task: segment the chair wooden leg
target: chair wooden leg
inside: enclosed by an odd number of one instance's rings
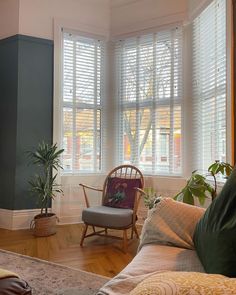
[[[87,232],[88,226],[89,225],[85,224],[84,227],[81,239],[80,244],[81,248],[83,246],[83,242]]]
[[[131,234],[131,239],[133,239],[134,227],[132,225]]]
[[[126,228],[123,232],[123,249],[124,253],[127,253],[127,232]]]
[[[134,229],[137,239],[139,239],[139,235],[136,227],[134,224]]]
[[[105,233],[107,236],[108,233],[107,228],[105,228]]]
[[[92,226],[94,234],[96,232],[95,227],[96,226]]]

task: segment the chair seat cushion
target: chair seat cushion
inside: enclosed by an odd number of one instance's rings
[[[94,225],[107,228],[118,228],[127,227],[132,224],[132,220],[133,210],[129,209],[125,209],[109,207],[105,206],[93,206],[95,207],[90,207],[83,210],[82,215],[82,220],[86,223],[92,225]]]

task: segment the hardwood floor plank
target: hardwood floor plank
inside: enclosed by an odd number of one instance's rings
[[[57,234],[47,237],[33,237],[31,230],[21,230],[13,231],[2,229],[0,229],[0,248],[10,251],[50,261],[102,275],[112,277],[121,271],[132,259],[135,255],[138,247],[139,240],[135,238],[129,242],[128,250],[126,254],[122,252],[122,241],[110,238],[98,237],[95,236],[85,239],[83,248],[79,245],[83,227],[83,224],[63,225],[58,226]],[[122,237],[122,233],[118,231],[110,231],[108,232]],[[130,237],[130,231],[127,236]]]

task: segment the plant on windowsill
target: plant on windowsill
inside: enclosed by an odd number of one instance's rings
[[[31,226],[34,230],[34,235],[39,236],[48,236],[56,233],[56,224],[57,218],[54,213],[48,213],[51,202],[51,200],[55,198],[56,194],[63,194],[63,192],[59,185],[56,182],[57,172],[56,174],[52,173],[59,170],[62,167],[60,163],[60,156],[65,149],[58,150],[57,144],[48,144],[42,141],[34,151],[29,151],[28,153],[31,163],[41,168],[42,169],[40,174],[36,174],[33,179],[30,180],[29,183],[31,187],[31,193],[38,198],[38,202],[37,202],[41,209],[41,213],[35,216],[31,223]]]
[[[155,190],[151,187],[147,187],[147,188],[142,189],[144,190],[138,189],[138,190],[144,197],[144,204],[148,209],[152,209],[159,201],[161,197],[160,195],[158,196]]]
[[[204,205],[206,198],[211,198],[212,202],[217,195],[217,174],[222,174],[226,178],[228,178],[234,168],[228,163],[216,161],[208,167],[208,174],[205,176],[197,173],[197,170],[193,171],[191,176],[186,185],[174,198],[175,200],[193,205],[195,204],[194,198],[197,198],[200,204],[200,205]],[[209,184],[207,177],[213,177],[213,185]]]

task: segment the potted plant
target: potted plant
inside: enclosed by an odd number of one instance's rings
[[[212,186],[206,181],[206,177],[197,173],[196,169],[194,172],[193,170],[191,177],[187,180],[187,184],[186,185],[174,198],[175,200],[189,204],[194,205],[194,198],[198,198],[200,204],[204,206],[205,200],[205,199],[213,195],[214,190]]]
[[[228,163],[216,161],[207,168],[209,173],[205,176],[197,173],[197,170],[193,171],[191,176],[186,185],[174,198],[175,200],[194,205],[194,200],[196,197],[199,201],[200,205],[204,205],[206,198],[211,198],[213,201],[217,194],[217,180],[216,175],[220,173],[226,178],[232,173],[233,167]],[[206,180],[209,176],[213,177],[213,186]]]
[[[55,198],[56,194],[62,194],[63,192],[59,185],[56,182],[57,173],[54,173],[55,170],[58,171],[58,169],[62,167],[60,163],[60,155],[65,150],[61,149],[59,151],[56,144],[50,144],[43,142],[38,145],[36,150],[27,152],[30,158],[31,163],[41,168],[40,174],[36,174],[33,179],[29,181],[31,188],[32,193],[37,196],[38,200],[38,205],[40,206],[41,210],[40,214],[36,215],[33,220],[31,225],[34,229],[34,234],[37,236],[48,236],[56,233],[56,226],[57,218],[54,213],[49,213],[48,210],[51,204],[51,200]]]
[[[216,176],[219,172],[220,173],[226,178],[228,178],[230,175],[233,169],[233,166],[228,163],[222,162],[216,160],[215,162],[208,167],[208,171],[213,178],[214,182],[214,190],[212,194],[212,201],[217,195],[217,181]]]
[[[145,189],[141,192],[144,196],[144,203],[145,207],[149,208],[147,209],[152,209],[155,205],[156,204],[158,203],[161,197],[160,195],[158,196],[154,188],[150,187],[146,187],[148,188],[143,188]]]

